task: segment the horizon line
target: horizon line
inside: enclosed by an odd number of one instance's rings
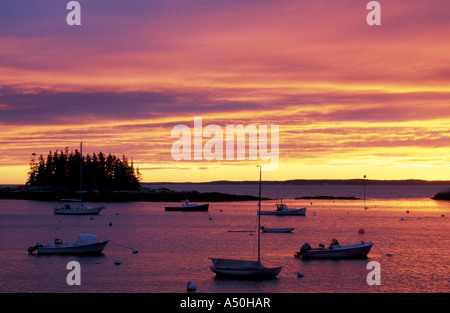
[[[415,179],[381,179],[349,178],[347,179],[343,178],[341,179],[298,179],[276,180],[266,180],[261,182],[264,184],[279,184],[286,183],[297,184],[314,183],[329,183],[333,184],[340,183],[364,183],[364,181],[367,183],[381,183],[386,184],[390,183],[407,184],[421,183],[428,184],[450,184],[450,180],[437,180]],[[180,182],[170,182],[166,181],[152,182],[140,182],[140,184],[240,184],[238,183],[246,184],[259,183],[259,180],[215,180],[213,181],[208,181],[194,182],[190,181]],[[12,183],[10,184],[6,183],[4,184],[0,184],[0,186],[26,186],[26,184],[16,184]]]
[[[270,183],[309,182],[365,182],[394,182],[401,183],[399,182],[408,183],[450,183],[450,180],[436,180],[414,179],[375,179],[353,178],[349,178],[347,179],[298,179],[276,180],[266,180],[261,183]],[[221,183],[259,183],[259,180],[213,180],[215,181],[189,182],[191,181],[179,182],[169,182],[165,181],[155,182],[141,182],[141,184],[198,184]]]

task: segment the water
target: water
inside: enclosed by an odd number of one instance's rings
[[[192,281],[197,285],[197,293],[301,293],[362,292],[366,293],[401,292],[449,292],[449,251],[450,202],[429,200],[434,193],[443,188],[435,186],[424,195],[424,186],[401,186],[394,190],[383,186],[387,191],[385,196],[379,190],[376,199],[374,190],[367,190],[366,210],[362,200],[293,200],[293,196],[301,196],[296,189],[263,186],[263,195],[269,197],[286,197],[284,202],[293,207],[307,206],[307,216],[261,216],[261,224],[267,227],[295,227],[294,232],[289,234],[261,233],[263,263],[268,266],[281,264],[283,268],[278,279],[271,281],[217,279],[210,269],[211,262],[208,257],[246,258],[253,259],[257,256],[257,233],[236,231],[255,231],[257,223],[257,202],[211,203],[209,212],[165,212],[163,207],[169,203],[130,202],[126,203],[106,203],[106,209],[92,219],[88,216],[59,216],[52,213],[54,203],[37,201],[0,200],[0,292],[114,292],[185,293],[187,282]],[[27,248],[39,241],[45,242],[59,238],[74,243],[79,233],[91,233],[110,241],[101,256],[48,256],[28,255]],[[292,257],[305,241],[314,247],[321,243],[328,245],[332,238],[337,238],[341,244],[372,241],[376,243],[366,260],[313,260],[305,261]],[[305,186],[316,195],[360,196],[353,186]],[[65,280],[70,271],[65,266],[73,259],[81,264],[81,286],[69,286]],[[381,285],[370,286],[366,282],[368,261],[378,261],[381,266]],[[258,186],[209,186],[210,190],[244,194],[256,194]],[[276,200],[263,202],[263,210],[275,209]],[[114,265],[115,259],[121,259],[122,265]],[[301,278],[296,277],[299,271],[305,275]],[[132,254],[132,249],[138,250],[137,254]],[[364,234],[357,233],[362,227]],[[348,193],[337,193],[344,190]]]

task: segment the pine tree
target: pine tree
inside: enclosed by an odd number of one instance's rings
[[[137,190],[140,185],[141,175],[138,168],[135,170],[133,160],[130,164],[127,157],[123,154],[122,159],[118,158],[114,155],[110,154],[105,158],[104,153],[100,152],[97,154],[82,156],[83,184],[83,189],[116,190]],[[80,185],[80,152],[77,150],[69,152],[68,147],[63,150],[52,153],[51,150],[45,159],[41,154],[36,161],[36,155],[34,152],[30,161],[30,168],[26,184],[32,186],[57,186],[77,190]]]

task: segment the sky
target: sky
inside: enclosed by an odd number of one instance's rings
[[[277,169],[264,172],[264,180],[305,179],[344,179],[353,178],[450,180],[450,2],[445,0],[380,0],[381,25],[368,25],[366,18],[371,11],[365,7],[369,1],[281,0],[79,0],[81,25],[68,25],[66,18],[72,11],[65,8],[69,1],[55,0],[1,0],[0,6],[0,184],[25,184],[31,153],[47,155],[51,151],[65,149],[76,150],[82,140],[86,153],[101,152],[131,157],[145,182],[192,182],[222,180],[255,180],[260,177],[256,165],[268,161],[251,159],[175,160],[171,152],[179,137],[171,136],[175,125],[186,125],[192,133],[191,143],[194,150],[194,118],[201,117],[203,130],[210,124],[223,131],[223,148],[226,144],[226,125],[279,126]],[[201,146],[212,138],[203,136]]]

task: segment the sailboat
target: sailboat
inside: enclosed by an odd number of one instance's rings
[[[258,231],[258,261],[248,260],[217,258],[211,258],[213,265],[209,268],[219,277],[246,278],[247,279],[275,279],[282,270],[282,266],[269,268],[262,264],[260,254],[260,232]],[[261,165],[260,167],[259,198],[259,212],[261,209]],[[258,214],[258,230],[260,229],[260,214]]]
[[[83,203],[83,183],[82,185],[83,180],[82,169],[83,164],[82,141],[80,144],[80,199],[73,200],[69,200],[65,199],[65,201],[80,202],[80,205],[66,204],[59,207],[55,207],[54,212],[55,214],[66,215],[98,215],[104,208],[103,206],[99,207],[95,207],[85,206]]]

